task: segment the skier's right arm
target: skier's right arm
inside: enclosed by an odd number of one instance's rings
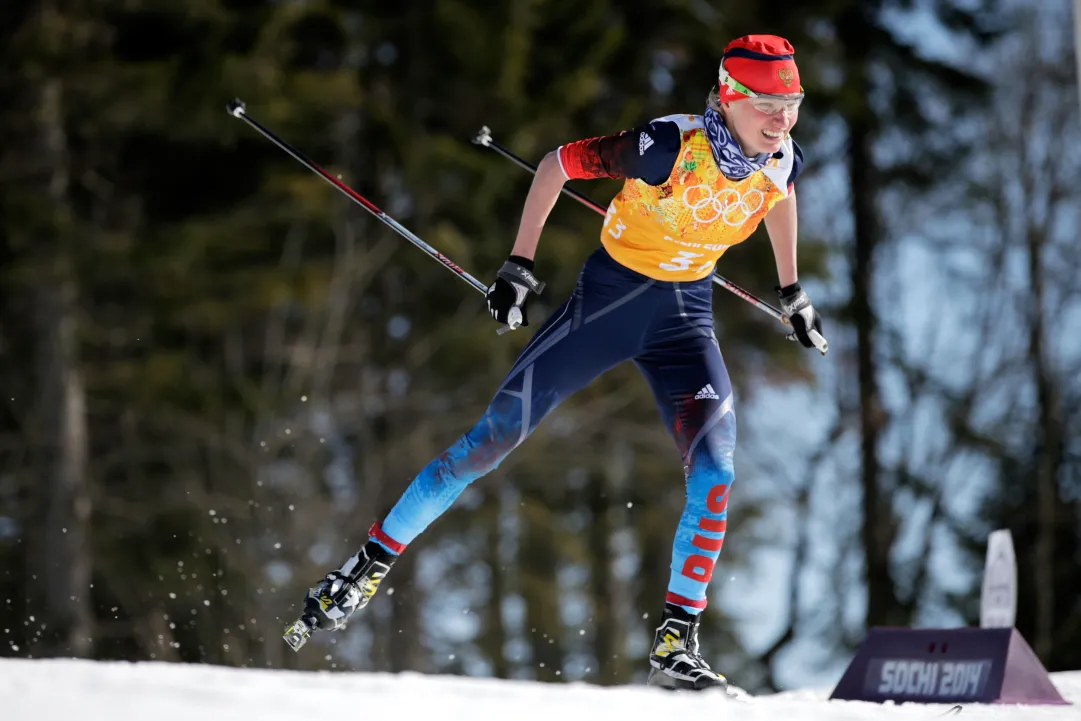
[[[548,153],[539,164],[525,202],[517,236],[509,258],[486,293],[486,301],[490,314],[500,323],[513,324],[513,313],[520,312],[520,325],[528,325],[526,305],[530,292],[537,293],[544,287],[533,275],[534,258],[542,229],[566,181],[570,179],[615,178],[638,178],[652,185],[663,184],[669,177],[680,152],[681,136],[678,126],[671,121],[656,121],[615,135],[590,138],[564,145]]]
[[[568,178],[562,169],[558,157],[558,149],[547,154],[539,164],[525,202],[516,240],[511,253],[513,257],[533,260],[541,232],[551,210],[554,206],[564,184]]]
[[[586,139],[561,146],[556,152],[561,166],[567,179],[623,178],[640,179],[651,185],[660,185],[667,181],[678,157],[681,144],[681,132],[678,125],[673,121],[657,120],[617,134]]]
[[[660,185],[669,178],[681,145],[681,134],[677,124],[670,121],[654,121],[614,135],[589,138],[566,144],[548,153],[539,165],[527,198],[512,256],[533,260],[542,229],[566,181],[571,179],[636,178],[652,185]]]
[[[534,257],[542,228],[567,178],[559,166],[556,150],[545,156],[538,166],[525,202],[516,241],[509,256],[486,293],[486,301],[489,312],[497,322],[514,327],[518,324],[528,326],[527,302],[530,293],[539,293],[544,285],[533,275]]]

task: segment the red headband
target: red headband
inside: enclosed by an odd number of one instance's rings
[[[747,35],[732,41],[725,49],[721,62],[719,89],[721,102],[729,102],[746,98],[746,94],[724,83],[725,70],[734,79],[756,93],[772,95],[787,95],[801,92],[799,73],[794,58],[794,48],[786,39],[772,35]]]

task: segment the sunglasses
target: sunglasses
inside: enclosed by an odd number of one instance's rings
[[[734,78],[722,66],[721,82],[734,90],[747,96],[755,109],[767,115],[772,115],[783,111],[788,114],[794,114],[798,109],[805,95],[802,91],[798,94],[786,95],[774,95],[757,93],[744,85]]]

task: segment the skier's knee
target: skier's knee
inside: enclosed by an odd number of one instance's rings
[[[475,477],[480,477],[496,469],[516,445],[517,436],[512,437],[510,433],[492,433],[483,419],[463,440],[467,445],[467,450],[464,457],[460,459],[459,464],[467,466],[469,474]]]
[[[735,415],[730,411],[723,416],[711,427],[704,431],[694,444],[686,461],[688,479],[693,475],[715,477],[725,476],[730,480],[734,472],[734,455],[736,442]]]
[[[493,404],[479,421],[459,441],[446,455],[444,463],[449,476],[462,480],[467,484],[497,468],[505,458],[521,441],[521,415],[505,404]]]

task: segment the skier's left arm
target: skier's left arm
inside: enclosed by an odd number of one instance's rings
[[[793,187],[786,197],[775,204],[766,216],[764,220],[774,254],[780,286],[787,287],[798,282],[797,261],[797,207],[795,190]]]
[[[797,339],[806,347],[811,348],[814,344],[809,336],[811,328],[822,334],[821,318],[798,282],[797,257],[797,239],[798,223],[795,181],[803,167],[803,156],[799,146],[792,141],[794,155],[793,166],[788,179],[787,195],[770,209],[764,220],[774,253],[779,283],[776,289],[782,305],[782,311],[791,323]]]

